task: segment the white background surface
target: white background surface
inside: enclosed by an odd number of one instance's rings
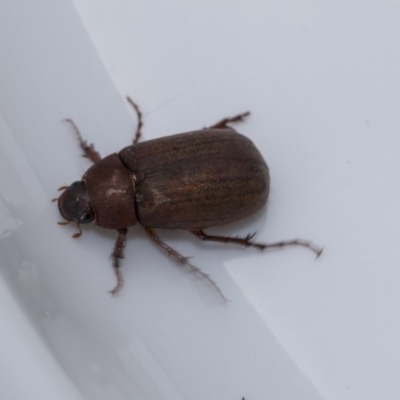
[[[0,215],[1,319],[0,398],[5,399],[187,399],[228,400],[303,399],[398,399],[400,359],[399,337],[400,291],[399,215],[400,85],[400,2],[280,1],[90,1],[58,1],[2,1],[0,8],[0,180]],[[58,187],[80,178],[87,166],[69,129],[59,121],[72,117],[88,140],[104,155],[129,144],[136,123],[123,97],[131,95],[141,106],[145,117],[144,139],[200,128],[223,117],[251,109],[252,117],[238,128],[255,142],[270,166],[272,183],[268,210],[236,225],[214,230],[219,233],[245,234],[257,230],[260,242],[299,237],[311,239],[326,248],[318,262],[303,248],[265,253],[200,243],[184,232],[162,232],[162,237],[215,279],[231,302],[224,306],[210,287],[179,268],[150,244],[139,227],[131,230],[123,264],[125,287],[117,299],[106,295],[115,282],[108,258],[116,235],[89,227],[79,240],[70,239],[76,228],[58,226],[58,208],[50,202]]]

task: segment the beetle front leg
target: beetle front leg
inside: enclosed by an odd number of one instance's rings
[[[213,287],[224,301],[226,302],[227,300],[223,294],[221,290],[217,285],[211,278],[209,275],[203,272],[197,267],[193,265],[189,262],[187,257],[185,257],[165,243],[160,238],[151,227],[143,227],[152,240],[166,252],[170,256],[177,262],[183,266],[187,267],[193,272],[198,275],[202,278],[206,279]]]
[[[117,285],[110,292],[112,296],[118,293],[121,289],[123,285],[123,279],[120,270],[119,260],[123,258],[123,250],[125,246],[126,242],[126,237],[128,230],[125,228],[117,230],[119,234],[114,246],[114,249],[111,255],[113,265],[113,269],[117,279]]]
[[[246,113],[239,114],[233,117],[224,118],[215,124],[207,128],[208,129],[222,129],[231,128],[227,125],[230,123],[240,122],[244,121],[244,118],[250,115],[250,112],[244,112]]]
[[[83,139],[81,134],[78,128],[72,119],[65,119],[64,121],[70,124],[72,127],[79,141],[80,146],[84,153],[83,156],[95,163],[101,160],[101,156],[100,155],[95,149],[93,144],[88,145],[86,141],[84,140]]]
[[[300,246],[305,247],[309,249],[315,253],[317,258],[321,255],[323,249],[317,246],[311,242],[297,239],[289,241],[282,241],[274,243],[266,244],[259,243],[250,241],[256,234],[248,234],[245,238],[224,236],[208,235],[203,230],[200,229],[196,230],[191,230],[190,232],[200,239],[204,241],[213,241],[223,243],[231,243],[239,245],[246,247],[254,247],[260,250],[264,250],[270,248],[276,248],[290,246]]]

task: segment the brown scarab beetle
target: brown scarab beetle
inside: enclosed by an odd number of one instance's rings
[[[296,240],[265,244],[252,242],[253,234],[243,238],[209,235],[202,229],[226,224],[250,216],[264,206],[268,197],[270,185],[269,169],[262,156],[251,140],[233,130],[228,124],[241,121],[250,113],[244,113],[231,118],[223,119],[209,128],[160,138],[139,143],[142,125],[142,116],[138,107],[131,99],[127,98],[137,113],[138,124],[133,144],[102,159],[92,145],[87,145],[72,120],[67,120],[74,128],[85,156],[95,163],[86,171],[81,180],[60,188],[63,192],[58,199],[59,212],[67,222],[59,222],[64,225],[72,221],[77,223],[79,231],[72,237],[79,237],[82,233],[80,225],[93,222],[100,227],[117,230],[118,236],[112,254],[113,266],[118,283],[110,293],[115,294],[121,289],[123,282],[119,266],[126,240],[128,228],[138,223],[143,226],[149,237],[178,262],[209,281],[224,299],[222,292],[211,278],[189,262],[186,258],[162,241],[153,228],[188,230],[201,240],[236,244],[261,249],[297,245],[309,248],[319,256],[323,250],[308,241]]]

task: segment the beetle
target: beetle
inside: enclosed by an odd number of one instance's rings
[[[65,220],[61,225],[76,222],[79,231],[72,236],[76,238],[82,235],[81,224],[93,223],[102,228],[117,230],[118,234],[111,257],[117,283],[110,293],[114,295],[119,292],[123,284],[119,261],[123,256],[128,228],[136,224],[141,225],[152,240],[179,263],[207,280],[221,296],[225,298],[218,286],[209,276],[190,263],[188,259],[162,241],[155,231],[156,228],[187,230],[201,240],[235,244],[260,250],[295,245],[306,247],[319,256],[323,250],[308,241],[300,240],[282,241],[268,244],[253,242],[254,234],[241,238],[206,234],[205,228],[224,225],[252,215],[266,204],[270,187],[269,169],[261,154],[252,141],[232,128],[230,124],[242,121],[251,113],[246,112],[230,118],[226,118],[207,128],[146,141],[139,143],[143,124],[141,112],[137,104],[127,97],[137,116],[137,126],[133,144],[102,159],[92,143],[88,146],[72,119],[65,119],[74,129],[84,156],[94,163],[85,173],[81,180],[60,188],[61,194],[57,200],[60,214]]]

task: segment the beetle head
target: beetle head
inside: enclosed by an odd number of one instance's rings
[[[58,201],[58,206],[60,213],[65,220],[75,222],[79,224],[86,224],[92,222],[95,218],[94,211],[90,202],[85,181],[76,181],[66,188],[59,198]]]

